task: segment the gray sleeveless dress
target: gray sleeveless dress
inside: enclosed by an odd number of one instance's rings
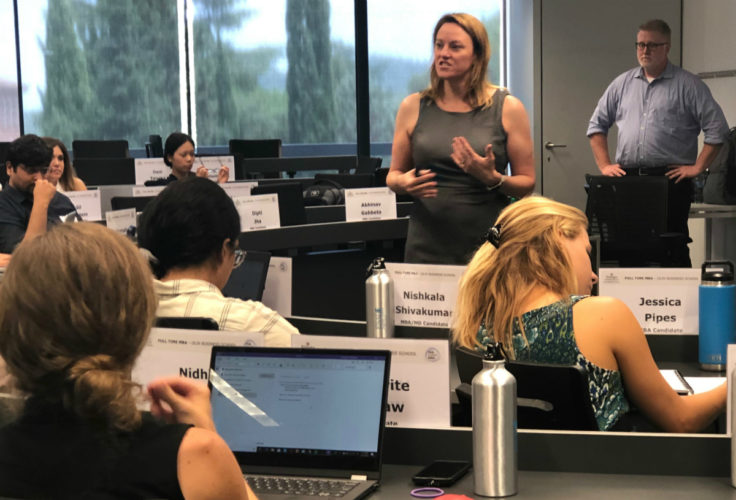
[[[417,169],[430,169],[437,174],[438,193],[436,198],[416,198],[410,219],[405,252],[405,262],[465,265],[482,242],[486,231],[510,200],[498,190],[489,191],[484,184],[462,171],[450,157],[453,137],[464,136],[476,152],[484,157],[486,144],[492,144],[498,173],[505,173],[508,162],[506,147],[506,134],[502,125],[502,108],[508,90],[498,89],[494,95],[492,105],[485,109],[478,108],[468,112],[447,112],[440,109],[429,99],[421,99],[418,119],[412,138],[413,163]]]

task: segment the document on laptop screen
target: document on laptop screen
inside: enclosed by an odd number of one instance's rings
[[[385,365],[383,358],[364,356],[317,356],[312,355],[263,353],[236,353],[220,352],[212,366],[221,378],[276,422],[277,426],[263,426],[213,387],[212,401],[216,427],[233,451],[245,452],[270,451],[287,453],[291,450],[313,450],[316,455],[332,449],[339,454],[371,454],[377,451]]]

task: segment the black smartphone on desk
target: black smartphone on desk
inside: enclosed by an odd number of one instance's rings
[[[470,467],[470,463],[465,461],[441,460],[434,462],[420,471],[411,478],[416,485],[439,486],[448,486],[453,484],[469,471]]]

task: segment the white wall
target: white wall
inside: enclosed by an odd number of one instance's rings
[[[736,71],[736,0],[683,0],[683,67],[696,74],[711,72]],[[726,259],[736,262],[736,219],[714,219],[712,223],[711,242],[713,257],[719,259]],[[704,78],[704,82],[709,86],[713,95],[722,108],[730,127],[736,126],[736,76],[714,78]],[[702,220],[691,220],[691,235],[697,242],[698,236],[694,231],[703,231]],[[697,252],[693,252],[693,265],[698,265]],[[693,223],[700,227],[694,228]]]
[[[683,0],[683,67],[691,72],[696,73],[736,70],[736,0]],[[704,79],[714,96],[721,106],[731,127],[736,126],[736,76]]]

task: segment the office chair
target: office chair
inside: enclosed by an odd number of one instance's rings
[[[5,186],[9,180],[5,166],[6,159],[7,153],[8,147],[9,149],[10,142],[0,142],[0,185]]]
[[[155,327],[166,328],[201,330],[219,330],[218,324],[214,319],[203,317],[157,317],[155,321]]]
[[[507,361],[506,369],[513,374],[517,382],[517,420],[519,428],[569,430],[598,430],[589,392],[587,375],[581,367],[574,365],[558,365],[512,361]],[[455,351],[461,385],[456,388],[456,394],[466,423],[472,412],[472,379],[482,368],[482,357],[479,352],[459,346]]]
[[[75,161],[79,158],[126,158],[130,157],[129,152],[128,140],[74,140],[72,143],[73,157]]]
[[[677,253],[687,243],[687,236],[681,233],[667,233],[668,178],[661,176],[612,177],[585,175],[588,186],[588,197],[586,207],[586,214],[589,220],[589,234],[600,236],[601,248],[601,261],[620,267],[648,267],[652,266],[671,267],[675,266],[679,260]]]
[[[145,143],[146,156],[149,158],[159,157],[163,158],[163,147],[162,136],[155,134],[153,134],[148,136],[148,142]]]

